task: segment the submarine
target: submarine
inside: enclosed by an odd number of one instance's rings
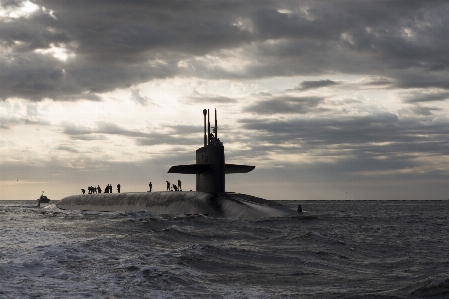
[[[300,211],[277,202],[245,194],[230,192],[225,191],[225,175],[236,173],[247,173],[253,170],[255,166],[232,164],[225,163],[224,146],[218,137],[217,112],[215,108],[215,123],[211,133],[209,110],[203,109],[204,121],[204,146],[196,150],[196,164],[172,166],[167,173],[196,174],[196,191],[171,191],[149,192],[106,193],[73,195],[61,199],[56,205],[59,209],[110,212],[126,211],[131,212],[148,211],[157,215],[203,215],[211,217],[238,219],[256,219],[274,217],[281,217],[295,214]]]

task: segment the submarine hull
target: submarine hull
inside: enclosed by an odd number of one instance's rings
[[[148,211],[155,214],[189,215],[194,214],[200,214],[215,217],[243,219],[256,219],[272,217],[280,217],[295,214],[295,210],[274,201],[270,201],[260,198],[244,194],[234,193],[214,193],[190,191],[174,192],[167,191],[165,192],[147,192],[117,193],[73,195],[64,198],[55,205],[59,208],[69,210],[101,211],[105,212],[128,211]]]
[[[41,203],[49,203],[50,201],[50,199],[45,196],[44,198],[40,198],[36,200],[39,201]]]

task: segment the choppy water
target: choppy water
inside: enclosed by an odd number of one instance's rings
[[[301,203],[305,211],[304,216],[248,221],[209,218],[201,216],[182,217],[154,216],[147,212],[133,213],[102,213],[59,210],[53,203],[39,208],[34,207],[35,201],[0,201],[0,298],[449,298],[449,201],[306,201]],[[291,201],[287,205],[296,206],[299,202]]]

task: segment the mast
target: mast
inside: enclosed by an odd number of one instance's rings
[[[204,146],[208,145],[207,144],[207,138],[208,140],[206,133],[206,118],[207,110],[205,109],[203,110],[204,120]]]
[[[214,134],[214,138],[216,142],[218,139],[218,135],[217,137],[218,133],[217,118],[217,111],[215,107],[215,123]]]
[[[211,143],[210,134],[210,120],[209,113],[209,109],[207,109],[208,121],[208,145],[212,144]]]

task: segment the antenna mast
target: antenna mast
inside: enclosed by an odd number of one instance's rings
[[[209,109],[207,109],[208,123],[208,145],[212,144],[211,143],[210,132],[210,120]]]
[[[215,123],[214,134],[214,138],[216,142],[218,139],[218,133],[217,118],[217,111],[215,107]]]
[[[205,109],[203,110],[204,120],[204,146],[208,145],[207,144],[207,138],[208,140],[206,133],[206,118],[207,110]]]

